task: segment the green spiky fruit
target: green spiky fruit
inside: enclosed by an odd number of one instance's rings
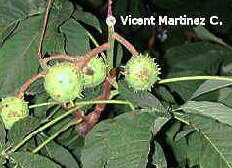
[[[71,63],[60,63],[60,64],[52,66],[47,72],[45,76],[44,86],[46,90],[54,100],[63,103],[69,102],[73,100],[78,97],[80,98],[81,97],[81,93],[83,90],[83,83],[84,85],[83,77],[83,73],[75,67],[75,65]]]
[[[8,97],[4,99],[0,103],[0,111],[2,119],[6,129],[10,129],[16,121],[17,121],[28,116],[29,114],[28,104],[23,100],[16,97]]]
[[[128,85],[134,89],[136,91],[150,90],[153,84],[159,80],[158,74],[159,75],[160,73],[160,69],[156,63],[151,58],[147,56],[139,55],[140,56],[135,56],[130,59],[125,67],[125,78],[128,83]]]
[[[92,58],[88,64],[83,70],[84,74],[85,87],[94,87],[98,85],[104,81],[106,77],[106,66],[102,58],[100,58],[94,57],[96,58]]]

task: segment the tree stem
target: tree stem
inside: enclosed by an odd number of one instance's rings
[[[217,76],[191,76],[187,77],[179,77],[175,78],[165,79],[159,81],[158,84],[163,84],[175,82],[185,81],[196,80],[218,80],[227,81],[231,81],[232,83],[232,78]]]
[[[58,131],[51,136],[47,139],[41,144],[32,151],[33,154],[34,152],[34,154],[38,152],[39,151],[44,147],[50,142],[63,132],[67,130],[72,126],[76,125],[82,122],[83,120],[81,119],[77,121],[75,120],[76,121],[72,121],[65,126],[63,127]]]
[[[46,102],[48,103],[44,103],[32,105],[29,106],[29,109],[40,107],[44,106],[57,105],[61,103],[55,102]]]
[[[92,42],[94,43],[95,47],[99,47],[99,45],[95,38],[87,31],[88,32],[86,32]],[[106,59],[106,54],[105,56],[104,52],[102,52],[100,53],[103,58]]]
[[[134,56],[135,56],[139,55],[137,51],[133,45],[128,41],[120,35],[119,34],[115,32],[114,34],[114,38],[125,47],[126,47],[129,52]]]
[[[26,91],[32,83],[39,79],[43,77],[43,74],[41,73],[39,73],[33,76],[33,77],[29,79],[22,85],[17,94],[16,97],[21,98],[23,98]]]
[[[46,9],[45,13],[44,20],[43,24],[41,28],[41,35],[39,40],[39,44],[37,53],[39,61],[42,67],[46,67],[46,64],[44,64],[43,59],[42,46],[46,30],[47,27],[49,14],[50,8],[52,4],[52,2],[55,0],[48,0],[47,8]]]
[[[47,58],[43,58],[44,65],[45,64],[46,64],[50,61],[57,59],[61,59],[68,60],[68,61],[72,62],[79,57],[75,56],[77,57],[70,55],[60,54],[62,55],[57,55],[51,56]]]
[[[130,110],[135,110],[135,108],[133,104],[131,102],[122,100],[93,100],[95,101],[91,101],[79,102],[75,104],[79,106],[81,106],[79,105],[84,106],[94,104],[120,104],[127,105],[132,109]]]
[[[53,120],[42,126],[38,129],[34,131],[28,135],[21,141],[11,148],[9,152],[8,153],[14,152],[16,151],[29,140],[34,136],[39,133],[43,131],[56,123],[61,120],[68,116],[70,114],[78,110],[80,107],[93,104],[125,104],[129,105],[132,109],[133,110],[135,109],[132,103],[128,102],[129,101],[115,100],[99,100],[97,101],[86,101],[75,103],[76,107],[70,110],[58,117]]]
[[[111,70],[113,68],[114,50],[114,41],[115,41],[113,37],[114,31],[114,26],[108,26],[108,42],[110,46],[110,47],[107,52],[107,62]]]

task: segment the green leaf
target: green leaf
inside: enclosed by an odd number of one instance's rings
[[[34,130],[40,125],[40,121],[37,119],[31,116],[29,116],[16,122],[9,131],[8,140],[13,144],[17,143],[18,142],[24,138],[28,133]]]
[[[68,124],[73,118],[73,116],[71,115],[58,122],[47,131],[47,135],[50,136],[54,134],[61,129],[66,126],[67,126],[67,122]],[[71,136],[72,138],[73,133],[73,129],[75,130],[75,128],[70,128],[68,130],[59,135],[56,139],[58,143],[63,145],[68,141]],[[58,107],[54,109],[54,111],[51,110],[51,113],[54,113],[49,115],[51,115],[49,119],[52,120],[60,116],[64,113],[65,113],[65,110],[62,108],[58,108]],[[76,136],[76,131],[75,134]]]
[[[53,141],[50,141],[45,147],[46,152],[46,156],[51,159],[63,166],[67,168],[71,167],[74,168],[79,168],[79,166],[77,162],[72,155],[67,149],[62,146],[58,144]],[[39,140],[42,142],[48,138],[49,137],[44,135],[42,136],[38,136]]]
[[[155,89],[155,93],[157,94],[160,101],[168,102],[170,104],[175,104],[175,100],[173,96],[169,90],[164,86],[160,85],[159,87]]]
[[[5,26],[18,20],[22,20],[28,18],[26,17],[31,16],[43,13],[44,9],[45,9],[46,3],[42,0],[1,0],[0,13],[0,28]]]
[[[187,156],[186,152],[187,144],[187,140],[184,138],[183,138],[178,141],[175,140],[177,134],[181,129],[183,124],[181,122],[177,121],[175,121],[168,125],[168,126],[162,135],[166,138],[164,140],[161,136],[156,139],[160,142],[158,143],[163,143],[166,145],[167,149],[165,150],[166,156],[168,156],[170,157],[166,159],[170,161],[168,166],[172,167],[185,168],[187,165]]]
[[[41,122],[37,119],[31,116],[29,116],[25,118],[20,120],[15,123],[14,124],[11,128],[8,133],[8,139],[7,144],[11,146],[16,144],[17,143],[18,143],[24,139],[24,137],[39,127],[40,123]],[[30,150],[36,147],[34,146],[36,145],[34,139],[32,138],[25,144],[19,149],[26,150]]]
[[[201,135],[198,134],[200,133],[193,133],[186,137],[188,140],[188,145],[186,148],[186,152],[189,164],[190,167],[198,165],[198,166],[206,168],[216,167],[219,168],[231,168],[227,162],[220,153],[216,153],[215,151],[216,151],[212,144],[206,141],[206,137]],[[224,139],[224,143],[226,142]]]
[[[1,48],[5,41],[10,38],[14,31],[17,27],[19,23],[19,21],[16,21],[8,25],[1,29],[0,30],[0,48]]]
[[[36,81],[31,84],[29,88],[28,88],[26,92],[28,95],[32,95],[34,96],[44,94],[46,93],[46,89],[45,91],[43,84],[44,80],[42,79],[40,79]]]
[[[155,137],[161,129],[162,129],[165,124],[167,124],[167,123],[170,119],[171,118],[158,117],[155,121],[153,125],[152,132]],[[150,113],[152,113],[151,111]]]
[[[52,106],[53,106],[55,105],[52,105],[48,106],[43,106],[34,108],[34,116],[40,119],[45,119],[45,118],[47,115],[47,110]],[[42,93],[42,94],[35,96],[35,100],[34,102],[35,106],[37,104],[41,104],[45,102],[50,102],[49,100],[51,99],[48,93]]]
[[[61,168],[61,166],[60,166],[54,162],[50,160],[49,159],[39,155],[30,153],[28,152],[15,152],[16,153],[12,153],[10,156],[14,161],[15,164],[22,168]]]
[[[188,101],[188,102],[181,106],[181,109],[186,112],[188,113],[195,114],[213,119],[214,120],[216,120],[221,123],[224,124],[231,126],[232,126],[232,109],[222,104],[204,101],[199,102],[195,101]]]
[[[6,133],[5,129],[4,124],[1,118],[0,119],[0,151],[1,153],[3,149],[4,150],[6,138]],[[5,161],[6,161],[4,157],[3,158],[1,154],[0,156],[0,168],[1,166],[1,165],[5,163]]]
[[[162,148],[159,143],[155,142],[154,147],[155,145],[155,151],[153,155],[153,163],[156,167],[161,168],[167,168],[167,162],[165,157],[164,152]]]
[[[115,60],[114,59],[115,67],[119,67],[121,64],[121,63],[123,56],[123,52],[122,45],[118,43],[117,46],[117,48],[116,53],[114,58]]]
[[[89,12],[85,12],[81,10],[76,10],[72,16],[73,16],[75,20],[80,21],[80,23],[82,22],[86,24],[95,28],[96,29],[101,33],[102,33],[102,31],[100,23],[97,17],[90,13]]]
[[[17,29],[15,30],[14,34],[10,39],[6,40],[4,44],[0,50],[0,62],[2,66],[0,68],[0,82],[1,86],[0,91],[0,95],[1,97],[10,95],[14,95],[21,86],[26,80],[34,75],[38,70],[39,64],[37,58],[37,54],[38,40],[40,33],[41,22],[43,17],[39,16],[35,16],[21,22]],[[57,30],[53,28],[47,29],[47,34],[44,43],[43,49],[47,52],[52,54],[57,53],[64,53],[64,43],[63,36],[57,32]]]
[[[192,130],[194,129],[189,126],[184,126],[182,131],[176,134],[173,138],[175,141],[172,142],[172,147],[175,151],[175,155],[178,156],[178,159],[182,158],[183,162],[185,159],[185,164],[189,167],[202,167],[206,168],[217,167],[221,168],[223,167],[227,167],[224,162],[219,153],[215,150],[214,145],[208,142],[208,141],[200,131]],[[211,128],[213,129],[216,122],[205,118],[205,119],[199,117],[194,119],[199,119],[201,123],[205,122],[205,127]],[[183,132],[182,138],[177,140],[177,137],[179,133],[182,134],[183,131],[184,133]],[[218,131],[220,132],[220,130],[217,130],[215,131],[216,135]],[[223,134],[219,135],[223,137]],[[180,156],[179,153],[183,153]],[[215,128],[218,129],[217,125]]]
[[[215,74],[218,72],[220,63],[222,63],[222,58],[226,53],[227,55],[227,50],[226,50],[215,44],[213,44],[205,42],[198,42],[196,43],[186,44],[169,49],[166,54],[165,57],[167,60],[167,65],[169,68],[169,72],[173,72],[190,70],[195,71],[200,71],[204,73],[211,74]]]
[[[175,92],[185,101],[191,98],[191,97],[197,88],[201,85],[204,80],[197,80],[193,81],[183,81],[174,83],[164,84],[166,85],[170,88],[171,92]],[[203,73],[200,71],[185,70],[185,71],[169,73],[167,77],[168,78],[174,78],[179,77],[192,76],[205,75],[207,74]]]
[[[223,41],[223,40],[217,37],[206,29],[206,28],[202,26],[198,26],[193,28],[198,37],[203,40],[207,40],[215,42],[227,47],[229,46],[224,42]]]
[[[223,168],[232,168],[232,148],[231,141],[232,137],[231,135],[232,127],[231,129],[232,124],[231,123],[232,109],[229,108],[219,103],[205,102],[196,102],[190,101],[185,104],[181,107],[185,113],[181,114],[182,113],[176,113],[177,118],[187,123],[197,131],[199,137],[193,137],[191,145],[190,151],[195,151],[188,157],[190,160],[194,160],[194,163],[206,168],[214,167]]]
[[[57,28],[70,18],[74,10],[74,6],[73,5],[70,1],[64,0],[57,0],[53,1],[50,11],[49,18],[49,23],[48,21],[49,26],[53,26],[53,27]]]
[[[94,99],[100,95],[102,94],[103,90],[103,85],[101,84],[95,87],[89,88],[85,88],[83,95],[84,97],[83,96],[82,101],[87,101],[93,99]],[[88,105],[80,108],[82,109],[80,110],[86,111],[92,107],[94,106],[92,105]],[[77,100],[74,101],[76,102],[81,101],[79,100],[81,99],[77,99]]]
[[[46,53],[50,55],[63,54],[65,54],[65,40],[62,34],[58,32],[56,28],[54,28],[54,24],[53,26],[51,26],[47,29],[46,33],[46,37],[43,41],[43,49],[44,53]],[[33,55],[36,56],[36,54]]]
[[[48,25],[47,25],[45,37],[43,41],[43,48],[44,54],[54,55],[59,54],[65,54],[65,39],[63,34],[59,32],[60,26],[66,21],[70,18],[73,12],[74,8],[73,4],[69,1],[65,0],[57,0],[52,3],[52,4],[49,15]]]
[[[74,137],[70,138],[68,142],[67,142],[64,144],[68,146],[67,147],[72,151],[72,153],[78,161],[80,161],[81,153],[82,155],[82,150],[84,146],[85,138],[80,136],[76,134]]]
[[[27,79],[37,72],[37,69],[39,65],[36,56],[36,43],[38,36],[39,28],[40,18],[36,17],[27,20],[20,24],[15,35],[11,39],[6,41],[3,46],[0,50],[0,65],[1,63],[0,72],[0,82],[1,86],[0,91],[0,96],[2,97],[11,94],[11,95],[15,94],[18,89],[24,82]]]
[[[87,33],[87,30],[81,26],[78,22],[73,19],[69,19],[68,21],[64,23],[61,27],[61,32],[63,32],[66,38],[66,50],[68,54],[73,55],[82,55],[89,51],[90,49],[89,41],[89,37]]]
[[[0,139],[0,148],[2,148],[5,144],[5,142],[6,138],[5,140],[6,136],[6,132],[5,129],[4,124],[1,118],[0,119],[0,136],[1,134]]]
[[[123,81],[118,83],[120,95],[125,99],[140,107],[146,108],[149,107],[155,108],[160,111],[161,111],[165,110],[163,106],[159,100],[159,99],[155,97],[155,96],[150,93],[146,91],[140,92],[135,92],[131,87],[130,89],[126,82]]]
[[[218,102],[219,102],[229,107],[232,107],[232,101],[231,103],[232,95],[232,89],[231,87],[227,87],[219,90]]]
[[[192,99],[193,99],[200,96],[200,95],[214,91],[222,88],[227,87],[231,85],[232,85],[232,83],[227,81],[212,80],[208,80],[206,81],[202,84],[200,86],[194,93],[191,98]]]
[[[153,122],[153,118],[147,113],[125,113],[113,119],[109,119],[98,124],[89,134],[86,138],[85,144],[81,158],[82,157],[83,168],[103,168],[101,167],[110,168],[145,168],[147,163],[147,158],[149,151],[149,147],[151,136],[150,129]]]

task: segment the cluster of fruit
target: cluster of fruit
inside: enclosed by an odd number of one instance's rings
[[[51,97],[51,98],[60,103],[66,103],[78,98],[82,97],[82,92],[84,88],[95,87],[100,84],[105,80],[107,72],[107,66],[102,58],[95,57],[91,59],[87,65],[81,70],[76,67],[75,64],[68,62],[64,62],[57,65],[52,66],[45,74],[44,79],[44,87],[45,89]],[[124,73],[125,75],[125,79],[130,87],[132,87],[136,91],[150,90],[152,86],[155,82],[159,80],[160,69],[156,63],[152,59],[147,56],[139,55],[140,56],[135,56],[130,59],[125,67]],[[6,97],[0,104],[0,110],[1,116],[6,128],[10,129],[14,123],[20,119],[25,117],[29,115],[29,111],[27,102],[19,98],[15,97]]]

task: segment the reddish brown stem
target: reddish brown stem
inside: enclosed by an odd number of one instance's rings
[[[128,41],[122,37],[122,36],[115,32],[113,36],[117,41],[127,48],[130,53],[134,56],[140,55],[139,54],[133,45]]]
[[[63,59],[67,60],[71,62],[74,62],[79,68],[83,68],[90,60],[90,59],[94,57],[98,54],[108,49],[109,47],[110,46],[106,43],[90,51],[86,54],[85,55],[80,57],[81,56],[68,55],[64,54],[51,56],[47,58],[43,58],[43,60],[42,60],[44,64],[47,64],[49,61],[57,59]]]
[[[16,96],[19,98],[23,98],[26,91],[32,83],[41,78],[42,76],[43,78],[43,74],[41,73],[39,73],[35,75],[31,78],[26,81],[19,90]]]
[[[43,63],[46,64],[50,61],[57,59],[64,59],[72,62],[73,61],[77,59],[78,58],[70,55],[60,54],[62,55],[49,56],[51,57],[45,58],[43,59]]]
[[[86,121],[86,119],[84,115],[83,116],[84,112],[82,110],[78,109],[77,111],[73,113],[74,119],[78,120],[81,119],[84,121]]]
[[[108,49],[111,46],[107,43],[103,44],[100,46],[90,51],[83,56],[75,60],[75,65],[76,63],[77,67],[81,69],[86,66],[86,63],[87,65],[89,61],[98,54]]]
[[[85,57],[89,57],[90,58],[94,57],[98,54],[108,49],[109,47],[110,49],[110,45],[107,43],[105,43],[100,46],[90,51],[83,56]]]
[[[39,40],[39,44],[37,53],[39,61],[42,63],[44,62],[42,60],[43,56],[42,49],[42,45],[46,30],[48,21],[50,7],[53,1],[54,0],[48,0],[47,8],[46,9],[45,13],[44,20],[43,24],[41,28],[41,35]]]
[[[107,16],[110,17],[108,16],[112,16],[112,0],[108,0],[108,12]]]
[[[78,132],[79,130],[80,135],[85,136],[86,136],[96,124],[99,119],[102,112],[105,108],[105,105],[101,104],[97,104],[99,105],[96,105],[95,110],[91,112],[88,116],[85,117],[85,122],[83,122],[78,128]],[[109,81],[107,79],[104,83],[104,87],[102,96],[98,99],[101,100],[107,100],[109,98],[110,94],[111,87],[112,87]]]

